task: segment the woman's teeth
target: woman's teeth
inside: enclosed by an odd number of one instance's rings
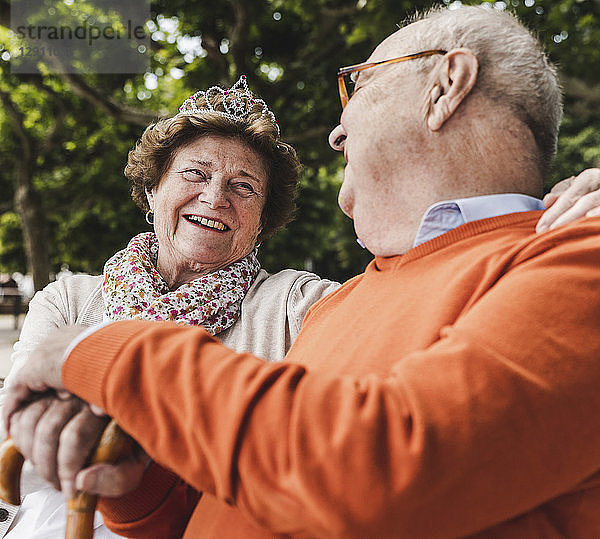
[[[195,223],[200,224],[206,227],[214,229],[221,231],[225,231],[228,227],[221,222],[205,218],[192,215],[188,215],[184,217],[189,221]]]

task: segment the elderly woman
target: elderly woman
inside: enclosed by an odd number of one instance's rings
[[[132,196],[155,230],[132,237],[128,246],[107,261],[103,276],[73,275],[50,285],[34,296],[13,356],[13,372],[17,371],[40,341],[56,327],[67,324],[93,325],[106,320],[136,318],[174,321],[181,324],[202,325],[234,349],[251,352],[274,362],[283,358],[298,332],[303,318],[311,304],[339,286],[307,272],[287,270],[271,276],[261,268],[256,256],[258,244],[292,219],[295,193],[300,164],[292,147],[281,141],[275,117],[262,100],[253,98],[243,77],[229,90],[213,87],[186,100],[178,114],[148,127],[130,156],[124,174],[133,182]],[[28,479],[35,492],[27,495],[10,537],[59,536],[64,528],[63,496],[43,482]],[[70,410],[59,420],[63,423],[79,410],[80,402],[59,403]],[[50,400],[40,403],[40,414],[49,406]],[[58,487],[57,476],[45,478]],[[105,528],[97,536],[113,536]]]
[[[305,272],[286,270],[271,276],[261,269],[256,258],[256,245],[290,220],[299,165],[293,148],[279,140],[278,124],[264,102],[252,97],[243,77],[229,91],[214,86],[187,99],[176,116],[149,126],[130,156],[125,172],[133,184],[133,197],[156,232],[136,235],[125,249],[114,255],[106,264],[103,276],[73,276],[52,284],[34,298],[13,357],[15,371],[53,327],[68,324],[92,325],[102,321],[139,317],[154,320],[171,320],[183,324],[201,324],[232,348],[247,351],[271,361],[281,360],[298,333],[304,314],[313,302],[336,288],[337,284]],[[64,528],[63,496],[44,484],[28,495],[8,537],[59,536]],[[144,475],[144,488],[156,490],[155,505],[146,507],[149,515],[169,510],[170,504],[185,505],[191,511],[201,495],[168,471],[151,462]],[[50,419],[43,423],[53,437],[69,421],[101,421],[76,399],[61,401],[50,398],[40,400],[28,408],[32,425],[45,413]],[[57,455],[43,448],[21,447],[37,464]],[[139,499],[133,493],[120,499],[124,513],[130,503],[139,511]],[[97,514],[97,537],[112,537]],[[44,478],[59,487],[56,465],[53,473]],[[176,530],[156,530],[156,537],[174,536]],[[115,493],[127,492],[127,487],[117,484]],[[147,464],[145,459],[138,460],[137,469]]]

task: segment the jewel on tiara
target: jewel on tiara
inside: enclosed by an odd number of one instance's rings
[[[199,91],[184,101],[179,110],[178,115],[192,115],[209,111],[226,117],[233,120],[238,120],[246,118],[252,111],[255,105],[262,106],[262,114],[270,117],[276,125],[278,136],[281,134],[275,116],[268,108],[265,102],[261,99],[255,99],[248,87],[245,75],[241,75],[237,82],[230,88],[226,90],[218,86],[213,86],[205,91]],[[216,94],[221,94],[223,110],[216,110],[211,103],[210,97]],[[197,97],[203,97],[207,104],[200,107],[197,104]],[[233,100],[229,95],[234,95]]]

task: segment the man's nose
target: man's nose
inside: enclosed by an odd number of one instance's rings
[[[339,123],[330,133],[328,139],[330,145],[334,150],[339,151],[343,151],[346,135],[344,128]]]

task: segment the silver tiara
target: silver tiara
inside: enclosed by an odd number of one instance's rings
[[[193,115],[209,111],[223,116],[233,120],[240,120],[245,118],[252,113],[255,105],[262,106],[262,114],[267,116],[272,119],[277,129],[278,136],[281,134],[275,116],[262,99],[255,99],[247,84],[246,75],[241,75],[237,82],[230,88],[226,90],[218,86],[213,86],[204,91],[198,91],[184,101],[179,110],[178,116],[183,115]],[[209,99],[216,94],[222,94],[222,106],[224,110],[216,110]],[[203,97],[206,104],[201,107],[197,106],[197,101],[198,97]],[[234,96],[230,98],[230,94]]]

